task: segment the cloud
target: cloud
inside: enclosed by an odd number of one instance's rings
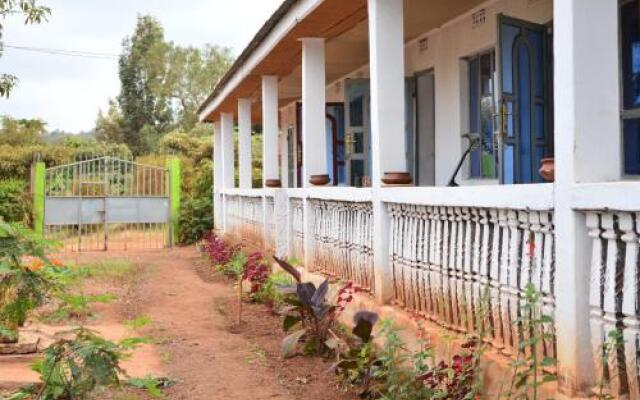
[[[133,31],[138,13],[155,15],[164,26],[166,38],[182,45],[202,46],[207,43],[230,47],[238,55],[262,24],[280,4],[282,0],[192,0],[186,1],[164,0],[50,0],[44,2],[54,10],[49,22],[36,26],[23,26],[21,19],[12,17],[6,21],[4,40],[6,44],[118,54],[123,38]],[[109,98],[116,96],[119,91],[116,60],[78,58],[6,49],[0,61],[0,73],[11,73],[19,76],[20,82],[10,99],[0,99],[0,114],[7,114],[20,118],[41,118],[48,122],[49,129],[59,129],[75,132],[92,129],[99,109],[106,108]]]

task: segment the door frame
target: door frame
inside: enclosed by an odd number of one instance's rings
[[[419,186],[419,164],[420,156],[419,152],[420,136],[419,122],[420,114],[420,98],[418,88],[418,80],[420,76],[428,75],[432,75],[433,83],[433,93],[432,110],[434,118],[433,119],[433,148],[434,152],[433,173],[433,181],[435,186],[435,176],[436,154],[435,152],[437,139],[436,134],[436,120],[437,116],[436,111],[436,95],[435,91],[436,85],[436,79],[435,68],[432,67],[427,69],[416,72],[413,77],[415,79],[414,94],[413,96],[415,109],[413,125],[414,123],[413,136],[413,174],[415,186]]]
[[[549,131],[550,127],[549,118],[553,109],[549,103],[550,91],[549,71],[547,67],[549,52],[547,36],[550,22],[540,24],[499,13],[496,18],[497,26],[496,61],[497,83],[496,103],[497,113],[497,137],[499,146],[498,157],[499,162],[498,175],[500,184],[504,184],[504,150],[507,133],[503,127],[509,122],[503,121],[502,109],[505,98],[503,87],[502,44],[503,39],[502,26],[504,22],[510,23],[534,30],[543,30],[543,37],[541,42],[543,58],[542,62],[543,68],[543,95],[545,100],[543,105],[544,113],[543,125],[545,130],[543,137],[544,157],[553,151],[553,145],[548,144],[553,141],[553,133]],[[520,166],[519,145],[520,138],[515,131],[513,140],[514,148],[514,183],[518,184],[521,175]],[[520,126],[520,117],[517,112],[518,106],[515,93],[509,96],[509,100],[514,102],[512,113],[514,130]],[[530,106],[531,115],[535,118],[535,101]],[[535,149],[535,133],[531,133],[532,149]],[[532,177],[539,172],[535,168],[531,171]],[[515,90],[515,82],[519,82],[514,73],[513,81]],[[533,89],[533,73],[530,84]],[[535,159],[535,152],[532,152],[532,159]]]
[[[370,82],[370,78],[354,78],[352,79],[346,79],[344,85],[344,95],[345,99],[344,103],[345,123],[345,137],[349,134],[353,134],[353,129],[351,123],[349,90],[349,86],[359,82],[366,82],[368,87],[367,95],[364,97],[363,108],[363,125],[361,126],[363,137],[363,153],[358,153],[354,159],[353,153],[347,151],[345,142],[345,166],[346,182],[348,186],[355,186],[352,179],[351,168],[351,160],[363,160],[363,166],[364,176],[371,177],[371,172],[369,167],[371,156],[369,151],[371,138],[370,128],[370,105],[371,99]]]

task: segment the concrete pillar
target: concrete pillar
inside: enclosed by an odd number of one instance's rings
[[[390,184],[404,184],[412,182],[408,172],[406,156],[405,123],[405,86],[404,45],[404,19],[403,0],[368,0],[371,102],[372,183],[373,187],[379,187],[384,182]]]
[[[221,116],[222,144],[222,158],[223,160],[222,165],[223,189],[235,188],[234,169],[234,143],[233,139],[234,123],[233,115],[229,113],[222,113]]]
[[[238,152],[239,162],[239,187],[245,189],[252,188],[252,154],[251,123],[251,99],[238,99],[238,124],[239,146]]]
[[[213,123],[213,183],[213,196],[214,218],[214,230],[223,230],[223,203],[222,196],[220,192],[222,188],[222,139],[221,122],[217,121]]]
[[[262,109],[263,131],[263,187],[280,187],[281,183],[279,177],[277,153],[278,149],[278,76],[262,76]]]
[[[315,185],[326,185],[329,181],[327,166],[326,119],[326,106],[325,45],[325,41],[321,38],[303,38],[302,43],[302,132],[303,154],[303,175],[304,187]]]
[[[589,312],[590,250],[584,214],[573,211],[571,203],[571,189],[577,182],[617,180],[620,176],[621,167],[620,148],[618,42],[618,2],[597,0],[554,0],[554,34],[555,80],[554,85],[555,139],[555,266],[556,307],[555,316],[557,339],[559,380],[560,390],[567,395],[586,395],[596,382],[593,357],[590,345]]]
[[[368,0],[371,97],[371,129],[372,185],[375,190],[385,184],[406,184],[412,181],[407,169],[405,134],[404,19],[403,0]],[[393,297],[392,276],[391,265],[389,261],[389,217],[385,203],[378,200],[373,200],[373,233],[374,289],[376,298],[381,304],[388,303]]]

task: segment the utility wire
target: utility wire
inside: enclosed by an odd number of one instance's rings
[[[8,44],[4,44],[3,47],[9,49],[24,51],[35,52],[44,54],[68,56],[77,57],[98,59],[113,60],[118,60],[120,56],[116,54],[72,50],[49,48],[25,46],[14,45]]]

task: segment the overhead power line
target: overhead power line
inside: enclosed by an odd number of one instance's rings
[[[39,53],[43,54],[67,56],[87,58],[111,60],[118,60],[120,56],[116,54],[83,51],[38,47],[14,45],[10,44],[4,44],[3,47],[9,49]]]

